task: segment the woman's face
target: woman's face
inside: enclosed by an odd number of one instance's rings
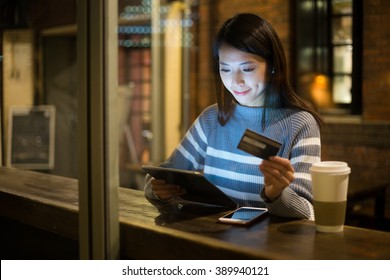
[[[238,103],[245,106],[256,107],[264,105],[264,91],[266,84],[265,76],[266,70],[266,63],[264,59],[259,56],[241,51],[227,45],[222,45],[219,51],[219,66],[220,76],[224,85],[234,97]]]

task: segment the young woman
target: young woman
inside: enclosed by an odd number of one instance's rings
[[[207,179],[218,187],[241,206],[267,207],[271,214],[287,217],[314,219],[312,203],[311,180],[309,169],[312,163],[320,161],[320,126],[322,122],[320,115],[310,105],[295,94],[288,83],[286,60],[281,42],[271,25],[265,19],[253,14],[239,14],[225,21],[216,37],[213,46],[213,55],[216,77],[221,80],[217,87],[217,103],[205,109],[196,120],[168,159],[160,166],[183,169],[202,171]],[[246,128],[283,143],[277,155],[264,161],[236,148]],[[162,204],[174,197],[184,193],[180,186],[166,184],[162,181],[148,177],[145,192],[147,198]]]

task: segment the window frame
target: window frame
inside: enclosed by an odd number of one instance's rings
[[[311,73],[321,73],[325,75],[329,78],[331,94],[333,100],[333,95],[332,91],[334,78],[344,75],[346,73],[335,73],[334,69],[333,60],[334,48],[341,45],[332,43],[332,29],[333,19],[337,18],[341,15],[332,16],[332,4],[333,0],[300,0],[298,1],[293,1],[292,14],[292,34],[294,34],[292,45],[292,54],[291,73],[293,78],[292,83],[298,94],[305,98],[309,96],[304,94],[304,88],[300,81],[305,71],[308,72],[308,66]],[[362,52],[363,6],[363,1],[359,0],[352,0],[352,14],[343,14],[343,16],[352,16],[352,51],[352,71],[350,75],[352,80],[351,85],[351,103],[346,104],[340,103],[333,103],[332,110],[323,110],[324,114],[362,115]],[[303,49],[309,50],[310,54],[306,57],[302,57],[301,53]],[[306,62],[302,63],[303,58]]]

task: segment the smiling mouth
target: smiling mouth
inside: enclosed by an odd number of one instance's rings
[[[250,90],[249,88],[248,90],[242,91],[234,91],[234,94],[239,95],[243,95],[247,94]]]

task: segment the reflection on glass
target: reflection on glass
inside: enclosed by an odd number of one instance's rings
[[[332,90],[333,102],[336,104],[350,104],[352,100],[352,80],[353,40],[352,30],[353,16],[353,9],[352,0],[332,0],[332,33],[333,55],[332,62],[333,60],[333,77]]]
[[[331,107],[331,98],[329,80],[328,76],[327,76],[323,74],[317,74],[314,78],[311,84],[310,91],[311,99],[314,104],[321,110],[322,109],[326,109]]]
[[[351,73],[352,71],[352,46],[335,46],[333,50],[333,62],[334,72],[339,73]]]
[[[351,99],[351,94],[352,80],[350,76],[344,75],[346,76],[338,76],[334,77],[333,86],[333,102],[336,103],[346,104],[351,103],[352,97]]]
[[[186,62],[186,51],[193,45],[193,36],[191,29],[193,25],[192,6],[195,2],[185,1],[122,0],[118,0],[118,71],[119,95],[120,103],[118,107],[120,138],[120,183],[121,187],[143,188],[144,182],[144,173],[140,165],[147,164],[157,164],[155,157],[161,151],[169,151],[168,145],[177,144],[181,137],[180,126],[186,112],[183,107],[183,95],[189,64],[189,55]],[[156,111],[162,111],[162,115]],[[165,133],[159,133],[159,129]]]
[[[332,42],[335,44],[351,44],[352,42],[352,17],[350,16],[343,16],[345,17],[334,18],[332,22],[332,37],[333,35]]]
[[[341,15],[350,14],[352,13],[352,0],[333,0],[332,2],[332,6],[333,14]]]
[[[309,72],[311,69],[313,62],[312,64],[312,59],[314,51],[313,48],[309,47],[302,47],[299,51],[299,56],[301,59],[299,60],[300,66],[300,67],[302,70],[302,72]]]
[[[151,1],[139,1],[118,1],[118,8],[118,81],[119,85],[118,89],[119,97],[118,111],[120,138],[119,136],[120,167],[121,171],[120,178],[120,185],[133,188],[137,188],[143,184],[143,176],[139,171],[141,165],[150,162],[150,147],[151,133],[150,129],[151,113],[151,37],[152,32],[151,23]]]

